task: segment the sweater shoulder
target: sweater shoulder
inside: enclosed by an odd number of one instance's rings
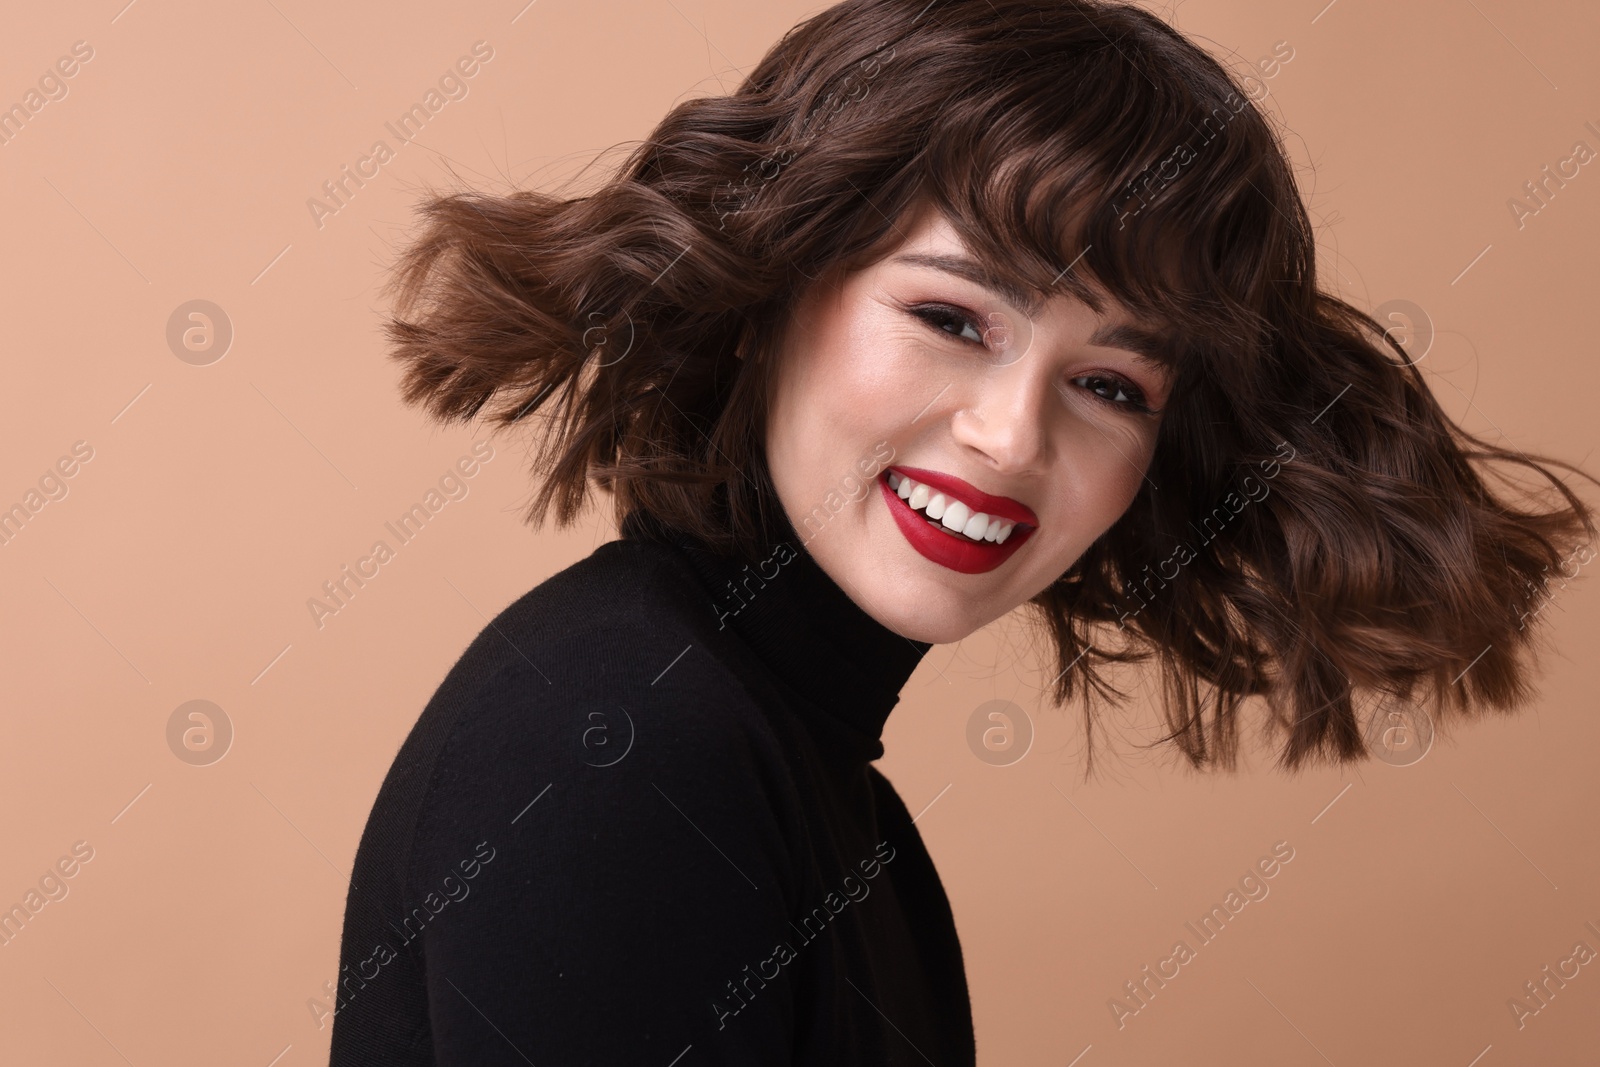
[[[672,549],[654,542],[612,541],[542,581],[501,610],[470,643],[451,672],[468,682],[475,678],[489,678],[509,664],[531,665],[523,652],[569,643],[585,636],[619,629],[667,641],[704,631],[706,622],[714,618],[711,599],[696,585]]]
[[[785,748],[766,710],[745,684],[745,675],[711,638],[716,623],[711,602],[665,545],[618,540],[541,582],[501,611],[471,642],[424,709],[395,763],[407,787],[379,801],[408,826],[403,854],[395,857],[407,881],[426,878],[424,870],[461,846],[456,824],[469,817],[511,826],[543,796],[543,789],[612,797],[635,789],[695,808],[716,807],[785,822],[796,809]],[[580,837],[599,831],[564,802],[560,837]],[[771,826],[785,840],[793,831]]]
[[[613,541],[547,578],[502,609],[471,640],[434,691],[401,744],[381,786],[364,837],[382,836],[389,863],[404,864],[412,829],[440,774],[465,776],[491,752],[494,769],[558,753],[563,760],[598,763],[613,757],[640,724],[658,736],[678,738],[676,747],[648,746],[629,755],[686,758],[694,740],[713,750],[742,737],[768,751],[775,745],[756,743],[768,724],[737,669],[715,651],[713,606],[669,547],[648,541]]]
[[[685,725],[697,717],[720,718],[732,709],[753,710],[754,702],[741,680],[743,676],[712,637],[713,604],[669,547],[651,542],[613,541],[546,579],[505,607],[479,631],[451,668],[422,713],[422,719],[448,718],[450,731],[464,712],[521,731],[551,724],[548,716],[528,718],[529,709],[612,707],[631,699],[650,706],[671,705],[674,720]]]
[[[470,643],[423,709],[383,782],[358,850],[346,912],[341,958],[357,971],[378,944],[394,951],[386,986],[359,994],[343,1025],[344,1046],[454,1041],[460,1036],[447,1019],[436,1034],[425,984],[430,973],[481,976],[487,988],[516,975],[542,1004],[587,988],[609,994],[668,974],[710,997],[743,962],[766,950],[799,900],[807,867],[807,818],[791,756],[731,646],[716,639],[712,605],[668,545],[614,541],[546,580],[499,612]],[[641,946],[653,946],[658,958],[639,971]],[[773,1024],[779,1048],[790,1040],[786,1021]],[[778,1013],[789,1001],[775,994],[763,1002]]]

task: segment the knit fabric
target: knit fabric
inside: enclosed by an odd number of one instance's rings
[[[904,803],[871,761],[883,755],[882,727],[928,645],[892,633],[856,606],[813,560],[785,519],[767,558],[748,564],[636,513],[613,540],[507,606],[469,645],[423,710],[384,779],[359,845],[346,904],[330,1065],[794,1065],[973,1065],[976,1054],[958,933],[942,886]]]

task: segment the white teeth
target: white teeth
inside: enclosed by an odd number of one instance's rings
[[[963,502],[931,490],[928,486],[891,471],[887,478],[890,488],[914,510],[923,512],[929,519],[937,520],[946,528],[972,540],[1003,543],[1015,527],[1014,523],[979,512],[974,512]]]

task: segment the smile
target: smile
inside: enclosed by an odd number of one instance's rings
[[[961,573],[982,573],[996,568],[1024,544],[1038,524],[1033,511],[1013,499],[986,494],[955,476],[913,468],[887,468],[878,480],[890,512],[908,543],[927,559]]]

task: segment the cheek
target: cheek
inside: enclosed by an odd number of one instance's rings
[[[822,329],[807,336],[792,354],[796,360],[790,391],[790,414],[804,423],[810,439],[849,449],[862,434],[884,436],[910,422],[917,411],[937,389],[927,390],[928,374],[917,358],[917,348],[873,307],[841,308]]]
[[[1070,539],[1084,547],[1112,526],[1134,501],[1143,485],[1154,446],[1154,435],[1146,431],[1085,423],[1074,427],[1060,453],[1065,469],[1051,498],[1062,502],[1056,510],[1059,528],[1070,531]]]
[[[1144,484],[1151,450],[1144,442],[1135,442],[1100,472],[1101,505],[1104,509],[1104,526],[1108,527],[1123,514],[1136,498]]]
[[[787,342],[771,388],[766,441],[769,466],[792,507],[814,499],[837,480],[844,457],[857,455],[856,441],[872,430],[875,369],[866,336],[855,330],[844,307],[821,300]]]

